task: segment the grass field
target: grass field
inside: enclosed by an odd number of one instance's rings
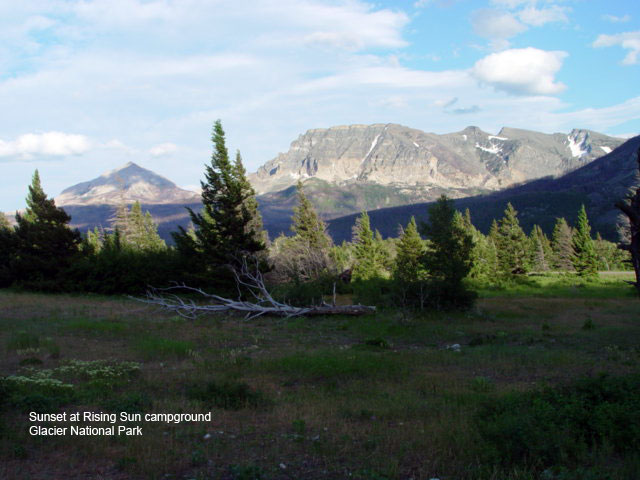
[[[639,368],[640,352],[640,302],[620,275],[608,275],[597,282],[581,283],[566,277],[535,277],[505,289],[485,289],[472,312],[414,314],[393,310],[358,318],[338,317],[303,319],[212,317],[187,320],[124,298],[91,296],[45,295],[0,291],[0,434],[0,478],[5,479],[322,479],[593,479],[637,479],[640,468]],[[211,422],[182,423],[132,422],[125,425],[142,427],[142,436],[30,436],[30,425],[73,425],[69,422],[30,422],[28,412],[48,412],[211,413]]]

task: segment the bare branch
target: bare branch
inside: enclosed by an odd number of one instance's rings
[[[233,270],[236,284],[246,288],[255,299],[255,303],[246,301],[229,299],[213,294],[209,294],[201,289],[179,284],[165,288],[149,288],[145,298],[130,297],[136,300],[151,305],[155,305],[184,317],[193,319],[203,314],[235,311],[244,313],[248,321],[263,315],[271,315],[285,317],[332,315],[363,315],[375,312],[375,306],[353,305],[337,306],[324,303],[318,306],[298,307],[276,301],[266,288],[262,274],[259,269],[257,261],[254,269],[250,269],[246,259],[242,259],[240,272]],[[187,300],[174,293],[179,291],[195,293],[207,299],[211,303],[205,304],[199,304],[191,299]]]

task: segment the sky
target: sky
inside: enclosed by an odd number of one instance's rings
[[[289,144],[308,129],[353,124],[397,123],[429,132],[448,134],[475,125],[492,134],[504,126],[554,133],[582,127],[625,138],[640,133],[640,2],[623,0],[161,0],[0,0],[0,211],[11,212],[24,207],[27,188],[37,168],[48,196],[132,161],[166,177],[185,188],[197,189],[211,154],[211,130],[215,120],[221,119],[230,152],[240,151],[249,172],[289,148]]]

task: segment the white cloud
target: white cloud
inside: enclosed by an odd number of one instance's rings
[[[553,5],[547,8],[543,8],[539,9],[534,6],[529,6],[518,13],[519,19],[526,24],[537,27],[541,26],[547,23],[556,22],[568,22],[568,18],[566,14],[568,8],[561,7],[557,5]]]
[[[161,143],[163,144],[156,145],[149,150],[149,154],[153,157],[157,157],[169,155],[177,151],[178,148],[176,144],[172,143]]]
[[[523,4],[526,4],[531,3],[531,0],[493,0],[490,2],[494,5],[511,9],[513,9]]]
[[[488,9],[483,9],[473,12],[471,21],[476,34],[482,37],[497,41],[494,45],[507,46],[506,40],[526,30],[528,28],[516,19],[512,14],[503,11]]]
[[[640,132],[635,132],[637,133],[628,133],[610,134],[607,135],[618,138],[626,139],[630,139],[640,135]]]
[[[92,144],[86,136],[74,134],[68,134],[60,132],[48,132],[40,134],[30,133],[21,135],[12,141],[6,141],[0,140],[0,156],[11,156],[29,159],[35,156],[60,156],[79,155],[88,151]]]
[[[530,47],[523,49],[514,49],[492,54],[476,62],[471,73],[482,83],[490,85],[499,90],[514,94],[531,95],[551,95],[559,93],[567,87],[563,84],[555,81],[554,75],[561,69],[563,60],[568,54],[561,51],[546,51]]]
[[[602,16],[603,19],[612,23],[625,23],[630,21],[632,17],[628,14],[626,14],[622,16],[617,16],[609,14],[606,14]]]
[[[619,45],[623,48],[629,50],[622,63],[626,65],[632,65],[638,63],[638,57],[640,54],[640,29],[639,31],[627,32],[611,35],[603,34],[599,35],[593,43],[593,47],[609,47]]]

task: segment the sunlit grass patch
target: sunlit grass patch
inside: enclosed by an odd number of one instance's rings
[[[133,343],[133,349],[146,360],[152,360],[166,358],[185,358],[189,356],[190,351],[193,351],[194,346],[191,342],[154,336],[144,336]]]
[[[381,378],[388,379],[401,378],[409,372],[409,362],[406,355],[390,352],[379,353],[370,351],[349,349],[351,350],[325,350],[309,353],[297,353],[283,357],[264,360],[256,367],[267,372],[284,375],[290,380],[311,381],[333,381],[363,378]]]
[[[129,328],[126,323],[117,321],[97,319],[96,320],[90,319],[78,319],[67,322],[65,328],[68,330],[87,334],[106,335],[113,335],[125,333]]]

